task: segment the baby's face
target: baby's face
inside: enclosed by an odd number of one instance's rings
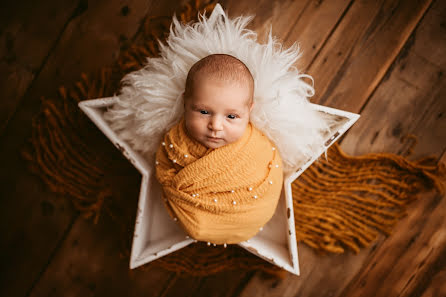
[[[249,86],[241,86],[240,84],[225,82],[209,78],[200,78],[195,81],[194,92],[190,98],[185,99],[185,122],[188,135],[208,148],[217,148],[237,141],[243,134],[249,122],[250,112],[252,108],[251,93]]]

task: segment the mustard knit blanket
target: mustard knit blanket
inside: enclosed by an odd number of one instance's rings
[[[254,236],[270,219],[274,213],[281,193],[283,180],[282,161],[278,151],[266,136],[250,123],[241,138],[235,142],[216,149],[209,149],[191,138],[187,134],[183,119],[167,133],[156,154],[156,176],[163,188],[163,194],[165,205],[169,213],[183,228],[192,238],[216,244],[237,243],[244,241]]]

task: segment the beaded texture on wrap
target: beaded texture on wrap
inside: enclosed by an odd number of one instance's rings
[[[256,234],[273,215],[281,194],[283,179],[282,162],[278,151],[265,135],[249,123],[244,134],[238,141],[217,149],[209,149],[189,137],[185,131],[183,118],[179,124],[173,127],[166,135],[158,150],[156,157],[156,176],[163,187],[164,201],[169,213],[193,239],[218,244],[238,243],[247,240]]]

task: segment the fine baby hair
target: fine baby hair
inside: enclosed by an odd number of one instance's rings
[[[251,91],[251,97],[248,103],[251,103],[254,89],[254,80],[247,66],[235,57],[225,54],[213,54],[203,58],[194,64],[189,71],[186,80],[184,95],[185,100],[193,94],[194,83],[198,77],[203,76],[230,83],[241,84],[247,84]]]

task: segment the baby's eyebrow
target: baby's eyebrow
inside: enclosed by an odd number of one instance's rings
[[[194,104],[191,104],[192,109],[207,109],[205,106],[201,105],[197,105],[193,103]]]
[[[227,113],[239,113],[239,110],[233,109],[229,109],[228,111],[227,109]]]
[[[194,110],[208,110],[211,109],[206,106],[201,104],[191,103],[191,108]],[[232,113],[239,114],[241,113],[241,111],[236,109],[230,108],[232,109],[227,109],[225,112],[228,114],[234,114]]]

